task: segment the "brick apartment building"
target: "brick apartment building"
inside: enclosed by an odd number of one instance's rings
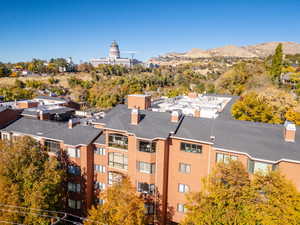
[[[103,119],[94,119],[91,125],[76,124],[79,122],[71,119],[68,123],[60,123],[23,117],[13,122],[1,130],[1,139],[11,139],[15,136],[22,135],[28,135],[36,139],[43,144],[50,154],[57,154],[63,150],[67,152],[71,163],[67,172],[73,174],[73,178],[68,184],[68,207],[75,212],[85,212],[93,203],[97,202],[101,204],[102,200],[97,198],[97,193],[127,175],[138,190],[147,200],[145,205],[150,218],[156,218],[159,224],[166,224],[168,220],[178,224],[184,216],[185,210],[185,192],[200,190],[200,179],[210,173],[217,162],[226,162],[229,158],[241,161],[251,174],[259,170],[279,169],[300,189],[300,180],[297,172],[300,171],[300,133],[295,130],[300,128],[287,122],[283,125],[275,125],[234,120],[226,116],[221,116],[215,119],[201,118],[201,112],[196,110],[194,116],[184,116],[177,111],[171,112],[155,112],[148,109],[151,105],[151,97],[146,95],[129,95],[127,105],[119,105],[110,110]],[[228,103],[223,113],[227,115],[232,103]]]

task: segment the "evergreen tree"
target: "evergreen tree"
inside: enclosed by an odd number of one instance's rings
[[[283,63],[283,54],[282,45],[280,42],[276,48],[275,53],[272,58],[272,63],[270,73],[273,81],[275,82],[279,82],[281,72]]]

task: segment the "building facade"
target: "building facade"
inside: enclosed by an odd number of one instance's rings
[[[134,65],[140,63],[139,61],[135,59],[123,58],[121,57],[119,47],[116,41],[113,41],[109,49],[109,53],[108,57],[95,59],[91,59],[90,62],[95,68],[101,64],[118,65],[129,67]]]
[[[125,176],[130,178],[138,193],[144,196],[146,212],[149,217],[149,224],[158,224],[179,223],[185,215],[185,194],[191,191],[199,191],[201,187],[201,178],[207,176],[218,162],[226,162],[230,159],[241,161],[250,173],[272,169],[279,169],[300,189],[300,180],[298,174],[300,167],[300,134],[296,130],[300,128],[288,122],[283,125],[275,125],[234,120],[220,116],[220,117],[213,119],[181,115],[178,111],[171,112],[156,112],[149,110],[151,106],[151,97],[147,95],[129,95],[127,105],[118,105],[108,112],[104,118],[94,120],[91,125],[83,125],[72,119],[67,123],[61,123],[25,118],[21,118],[1,130],[2,139],[13,139],[13,136],[22,135],[29,135],[41,142],[51,154],[55,155],[59,152],[65,152],[69,157],[69,166],[68,172],[74,176],[69,182],[68,208],[74,213],[85,214],[87,209],[93,204],[100,204],[104,201],[98,198],[98,193],[102,191]]]

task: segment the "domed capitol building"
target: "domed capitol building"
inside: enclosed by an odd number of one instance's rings
[[[90,60],[90,63],[95,67],[96,67],[101,64],[118,65],[128,66],[129,67],[136,64],[140,63],[139,61],[135,59],[125,58],[121,58],[120,53],[119,47],[116,41],[113,41],[111,45],[110,46],[109,52],[109,56],[105,58],[93,59]]]

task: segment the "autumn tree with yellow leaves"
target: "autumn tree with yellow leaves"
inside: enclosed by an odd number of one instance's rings
[[[58,211],[64,209],[64,198],[62,185],[64,176],[64,171],[59,165],[58,161],[54,158],[50,158],[47,153],[41,149],[39,144],[34,139],[27,137],[19,137],[13,141],[0,141],[0,221],[5,221],[9,223],[38,225],[50,223],[50,216],[55,216],[55,214],[39,210],[49,210]]]
[[[221,163],[218,164],[212,174],[203,180],[201,191],[188,194],[186,207],[188,212],[181,225],[208,225],[212,224],[235,225],[243,224],[252,225],[280,225],[291,224],[293,225],[300,224],[300,194],[292,183],[283,176],[278,170],[267,173],[257,172],[252,179],[240,161],[232,161],[227,164]]]
[[[99,224],[112,225],[120,224],[125,225],[144,225],[146,221],[145,209],[144,204],[144,200],[139,196],[137,194],[135,189],[132,185],[129,179],[125,177],[120,182],[113,185],[100,194],[99,198],[105,202],[102,205],[100,204],[94,207],[89,211],[89,215],[87,219],[84,224],[87,225],[95,225]]]

